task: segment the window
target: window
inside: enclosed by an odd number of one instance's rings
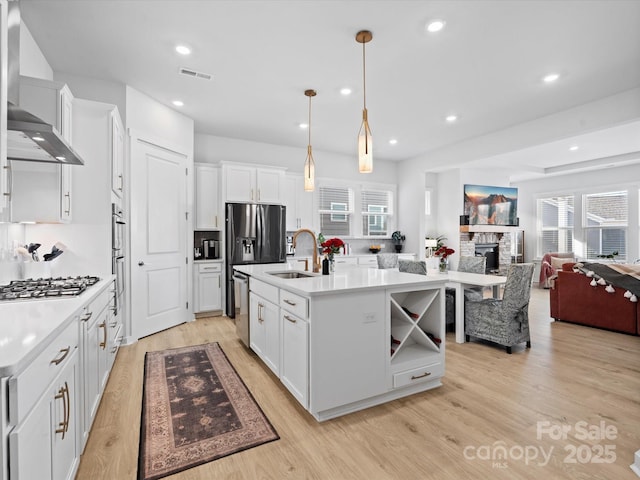
[[[319,187],[318,192],[320,223],[320,230],[325,237],[336,236],[352,236],[352,231],[351,223],[353,211],[354,197],[353,190],[348,187],[327,185]]]
[[[362,235],[366,237],[379,236],[389,236],[389,217],[391,213],[392,197],[392,192],[383,190],[373,190],[362,188],[361,193],[362,221]]]
[[[574,227],[574,199],[573,195],[568,195],[537,199],[537,205],[538,215],[538,220],[541,225],[538,231],[538,255],[541,256],[548,252],[570,252],[574,251],[573,241]]]
[[[585,232],[587,259],[596,259],[600,255],[610,255],[617,252],[616,259],[625,261],[627,256],[626,239],[628,220],[628,205],[627,190],[583,195],[584,212],[583,225]]]

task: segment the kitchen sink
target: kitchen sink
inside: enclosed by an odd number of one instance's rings
[[[266,272],[267,274],[275,276],[280,278],[287,279],[305,278],[317,276],[317,275],[312,273],[300,271],[283,271],[281,272]]]

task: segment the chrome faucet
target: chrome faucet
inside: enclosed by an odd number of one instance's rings
[[[313,254],[312,271],[317,274],[321,269],[318,253],[318,248],[316,242],[316,236],[314,232],[308,229],[299,229],[294,233],[293,238],[293,247],[296,248],[296,242],[298,235],[305,232],[312,236],[313,244]]]

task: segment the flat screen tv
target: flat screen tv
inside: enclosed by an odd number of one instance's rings
[[[470,225],[497,225],[514,226],[518,224],[517,217],[517,188],[479,185],[470,185],[464,184],[464,215],[468,215]]]

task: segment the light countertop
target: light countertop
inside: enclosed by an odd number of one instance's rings
[[[319,295],[354,292],[360,290],[383,289],[391,287],[416,287],[428,285],[439,286],[448,280],[448,275],[430,272],[427,276],[400,272],[393,269],[377,269],[354,266],[341,266],[331,275],[323,275],[319,273],[307,278],[285,279],[271,275],[267,272],[299,271],[304,270],[298,265],[290,266],[285,263],[278,263],[274,264],[235,265],[234,269],[257,279],[300,295],[309,297]]]
[[[44,349],[70,322],[74,321],[76,315],[83,307],[107,287],[114,279],[114,275],[108,275],[94,285],[90,286],[81,295],[61,298],[7,301],[0,302],[0,377],[10,376],[20,371]]]

